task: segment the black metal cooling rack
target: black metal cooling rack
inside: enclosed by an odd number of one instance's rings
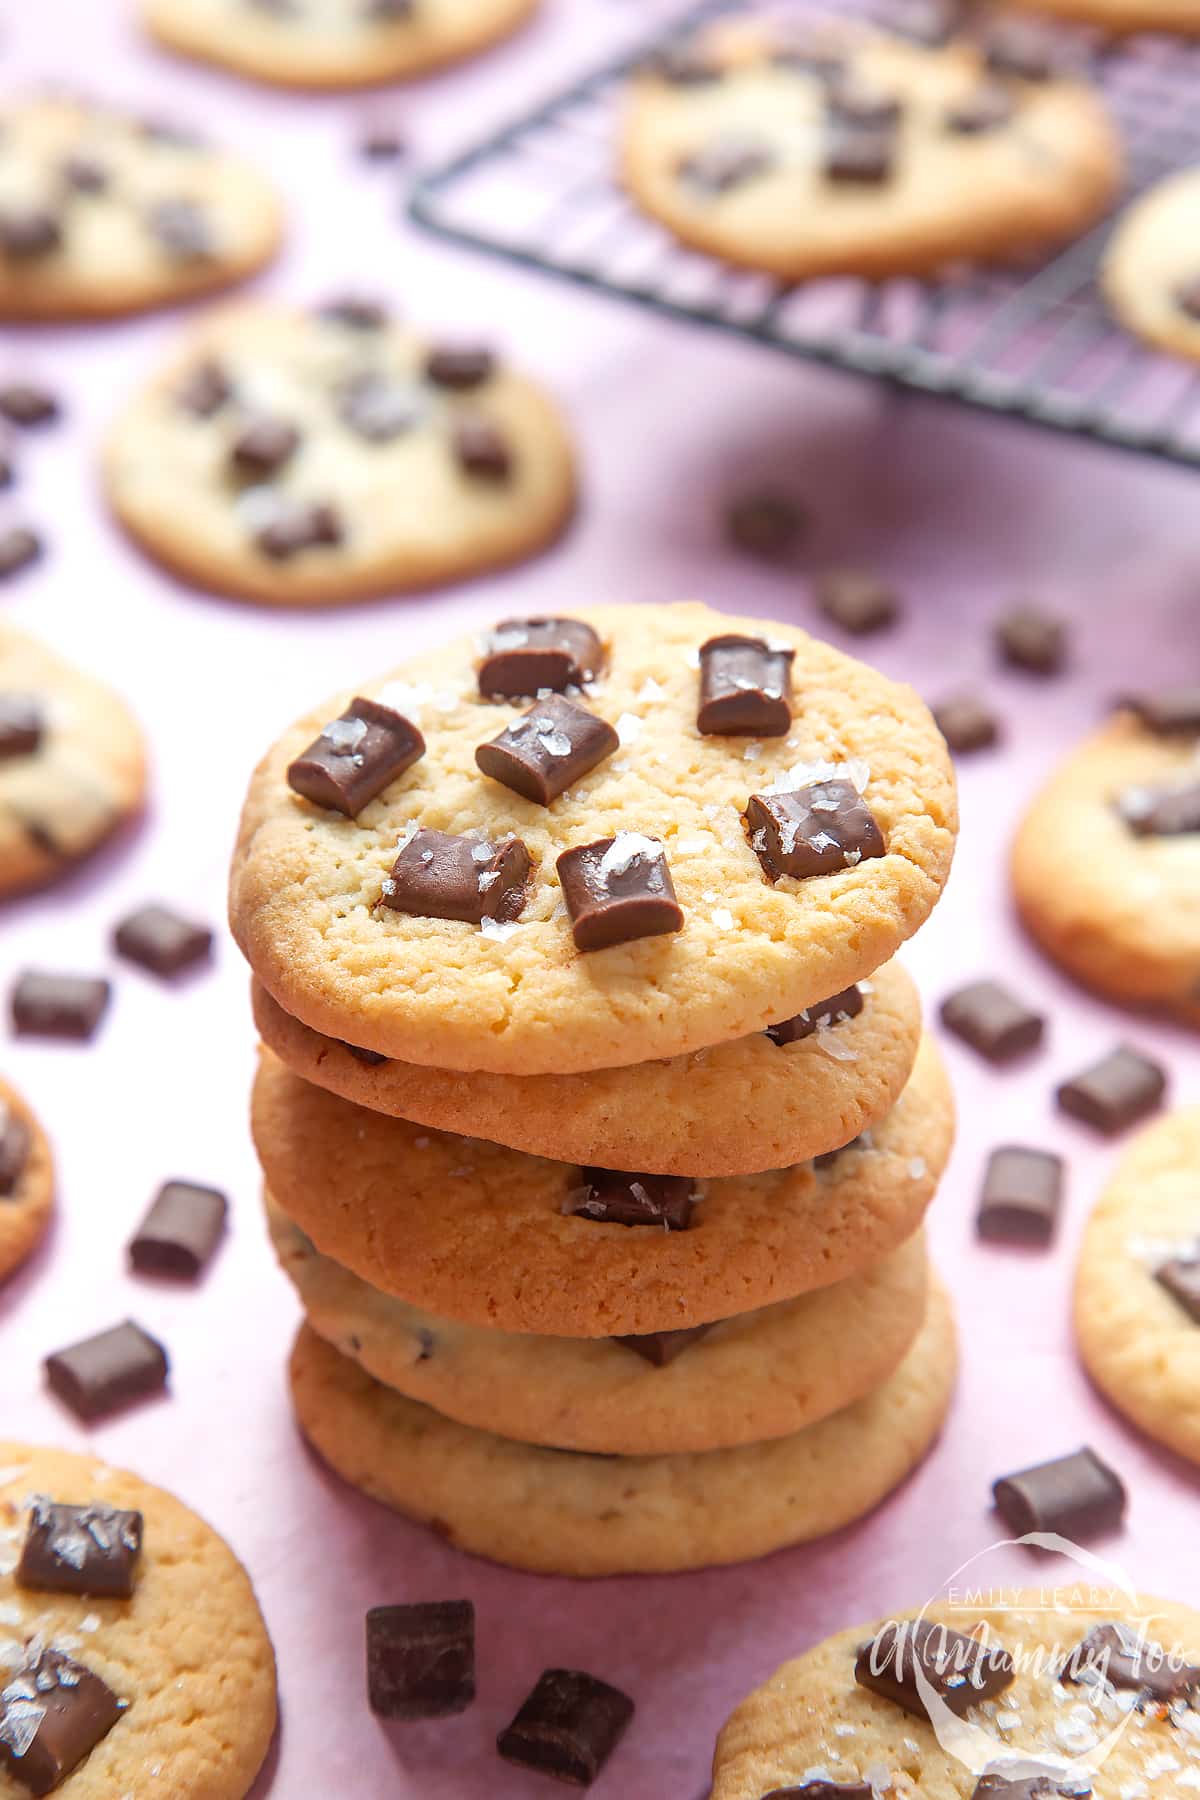
[[[1019,273],[983,272],[948,282],[838,280],[788,287],[689,251],[633,206],[613,179],[617,113],[624,80],[650,46],[644,43],[633,52],[600,67],[438,169],[421,176],[412,196],[412,216],[437,234],[677,318],[732,332],[792,353],[920,391],[1179,463],[1200,465],[1200,370],[1147,349],[1114,325],[1097,288],[1096,273],[1111,219],[1039,267]],[[1170,171],[1200,160],[1200,45],[1146,36],[1109,48],[1079,40],[1125,139],[1133,193]],[[844,0],[835,14],[820,0],[801,0],[805,17],[881,16],[883,0]],[[707,0],[676,21],[671,37],[737,7],[742,0]]]

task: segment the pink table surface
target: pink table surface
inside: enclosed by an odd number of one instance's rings
[[[4,1433],[94,1451],[175,1489],[227,1534],[251,1569],[280,1657],[283,1729],[257,1795],[468,1800],[541,1794],[550,1784],[497,1762],[491,1741],[545,1664],[579,1665],[635,1694],[639,1716],[597,1791],[629,1800],[692,1800],[705,1789],[714,1733],[731,1706],[782,1659],[844,1624],[923,1600],[964,1559],[999,1536],[987,1502],[993,1476],[1091,1441],[1132,1486],[1130,1521],[1108,1549],[1142,1585],[1199,1603],[1194,1472],[1142,1440],[1091,1393],[1072,1351],[1068,1305],[1077,1238],[1116,1152],[1053,1112],[1053,1083],[1123,1037],[1169,1058],[1179,1101],[1200,1094],[1200,1056],[1184,1033],[1123,1016],[1073,990],[1022,940],[1009,915],[1004,860],[1016,818],[1045,771],[1091,724],[1114,689],[1199,673],[1195,635],[1200,553],[1192,477],[881,392],[446,249],[406,228],[392,175],[369,172],[353,155],[363,99],[289,99],[173,62],[139,41],[128,4],[49,0],[12,12],[2,53],[7,86],[30,75],[89,76],[105,94],[189,118],[256,155],[288,191],[293,226],[289,252],[263,286],[305,298],[348,287],[381,292],[446,332],[483,330],[548,378],[570,407],[581,441],[588,497],[576,530],[534,566],[448,594],[308,617],[256,611],[186,592],[143,562],[105,522],[92,465],[106,418],[179,329],[172,316],[96,330],[7,333],[0,366],[43,375],[68,398],[70,423],[30,441],[11,511],[45,523],[53,549],[41,568],[0,595],[2,610],[126,692],[145,724],[154,761],[153,806],[139,831],[52,893],[4,909],[0,977],[32,964],[115,974],[115,1007],[91,1049],[5,1041],[2,1067],[42,1113],[60,1159],[61,1214],[51,1244],[0,1296]],[[239,801],[252,761],[290,718],[323,693],[500,611],[696,596],[726,608],[812,621],[806,580],[732,557],[716,526],[723,497],[760,477],[790,484],[812,504],[811,566],[852,558],[884,568],[908,597],[903,628],[868,645],[871,657],[933,698],[963,681],[985,681],[1009,721],[1008,745],[963,767],[963,840],[947,899],[908,956],[931,1004],[962,978],[999,971],[1050,1011],[1049,1047],[1019,1071],[997,1075],[950,1046],[961,1109],[960,1143],[931,1220],[936,1256],[962,1307],[963,1374],[951,1420],[933,1457],[877,1515],[828,1542],[722,1572],[588,1584],[524,1577],[463,1556],[342,1487],[305,1453],[293,1428],[281,1370],[298,1308],[266,1245],[245,1110],[254,1052],[241,959],[224,940],[215,969],[174,993],[108,957],[110,925],[144,898],[163,898],[216,922]],[[646,11],[607,0],[556,0],[522,40],[395,103],[423,156],[441,155],[645,23]],[[456,1722],[389,1730],[369,1716],[362,1691],[362,1612],[372,1602],[471,1595],[479,1611],[480,1687],[476,1707]],[[87,1432],[41,1391],[43,1354],[129,1314],[164,1338],[174,1362],[170,1397]],[[232,1235],[202,1288],[184,1292],[128,1278],[122,1248],[157,1183],[176,1174],[221,1184],[233,1197]],[[988,1147],[1011,1138],[1063,1150],[1071,1163],[1067,1215],[1051,1254],[980,1248],[971,1234],[977,1182]],[[986,630],[998,608],[1034,594],[1075,621],[1072,675],[1050,684],[993,671]],[[1043,1570],[1011,1552],[1008,1569],[1040,1581]]]

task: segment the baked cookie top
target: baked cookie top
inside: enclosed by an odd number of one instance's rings
[[[376,1115],[303,1082],[264,1051],[251,1105],[254,1139],[271,1197],[320,1250],[371,1285],[439,1315],[498,1330],[578,1337],[658,1332],[710,1322],[822,1287],[866,1268],[916,1233],[946,1165],[953,1133],[953,1099],[937,1050],[925,1039],[909,1086],[881,1124],[834,1156],[773,1173],[708,1180],[598,1170],[540,1158]]]
[[[1183,710],[1167,718],[1155,696],[1119,714],[1086,741],[1066,760],[1034,801],[1022,823],[1013,849],[1012,868],[1018,907],[1031,932],[1057,961],[1090,986],[1122,999],[1164,1005],[1186,1017],[1200,1018],[1200,911],[1195,904],[1200,868],[1200,693],[1191,696],[1191,718]]]
[[[108,495],[119,518],[152,554],[200,585],[239,597],[280,604],[328,604],[445,581],[527,555],[556,535],[575,500],[573,458],[563,423],[549,399],[484,346],[425,342],[375,302],[347,299],[309,310],[259,305],[228,310],[205,322],[129,406],[112,431],[104,460]]]
[[[1017,0],[1018,5],[1030,5],[1036,12],[1096,26],[1112,34],[1162,32],[1191,35],[1200,32],[1200,4],[1195,0]]]
[[[106,687],[71,667],[43,645],[8,625],[0,624],[0,895],[47,881],[95,848],[141,808],[145,790],[144,746],[139,728],[123,701]]]
[[[261,1766],[276,1723],[276,1680],[272,1648],[248,1578],[223,1539],[171,1494],[96,1459],[11,1442],[0,1442],[0,1656],[5,1684],[0,1695],[0,1800],[27,1800],[30,1793],[60,1792],[65,1800],[111,1800],[155,1790],[198,1800],[243,1800]]]
[[[1122,1158],[1087,1226],[1076,1283],[1075,1324],[1082,1355],[1090,1374],[1118,1408],[1156,1439],[1194,1462],[1200,1462],[1200,1198],[1195,1177],[1200,1151],[1200,1108],[1170,1114],[1140,1134]]]
[[[1000,258],[1077,233],[1110,203],[1122,175],[1119,142],[1100,101],[1083,84],[1057,76],[1044,60],[962,41],[929,48],[855,28],[815,35],[758,20],[724,22],[665,53],[635,78],[623,127],[621,158],[625,181],[636,200],[684,241],[737,264],[798,280],[825,275],[927,272],[944,263]]]
[[[1155,184],[1123,213],[1109,242],[1102,267],[1101,279],[1105,295],[1121,322],[1140,337],[1175,354],[1200,360],[1200,259],[1195,246],[1197,222],[1200,218],[1200,169],[1186,169]],[[1200,30],[1200,4],[1191,8]]]
[[[418,75],[472,54],[513,31],[536,11],[540,0],[143,0],[143,18],[152,33],[172,48],[270,83],[319,89],[362,85]]]
[[[1082,1800],[1149,1792],[1165,1772],[1187,1766],[1193,1719],[1194,1697],[1158,1705],[1125,1665],[1117,1635],[1127,1633],[1139,1667],[1156,1664],[1151,1647],[1200,1663],[1200,1615],[1185,1606],[1148,1596],[1132,1596],[1113,1612],[1079,1604],[1047,1605],[1044,1590],[1002,1590],[1005,1603],[972,1612],[969,1593],[961,1604],[932,1606],[838,1633],[776,1671],[735,1710],[719,1735],[714,1759],[712,1800],[753,1800],[821,1778],[853,1800],[885,1792],[890,1800]],[[916,1669],[935,1694],[949,1694],[952,1712],[983,1737],[978,1744],[961,1734],[964,1750],[982,1753],[989,1738],[998,1744],[995,1762],[977,1774],[942,1748],[923,1709],[916,1683]],[[1116,1729],[1118,1737],[1092,1786],[1078,1761],[1070,1774],[1071,1737],[1090,1748]],[[898,1660],[906,1676],[904,1705],[855,1676],[887,1682]],[[979,1692],[978,1703],[963,1707],[961,1694]],[[973,1630],[986,1635],[985,1645],[970,1637]]]
[[[46,94],[0,104],[0,317],[41,319],[126,313],[226,286],[264,265],[277,250],[282,228],[281,207],[273,189],[246,160],[210,146],[174,123],[143,118],[85,99]]]
[[[926,919],[948,875],[957,825],[953,778],[944,742],[918,696],[797,629],[682,605],[586,609],[563,621],[507,621],[491,634],[419,656],[358,692],[367,710],[340,695],[302,719],[264,758],[252,781],[232,867],[232,929],[258,977],[284,1009],[317,1031],[405,1061],[504,1074],[565,1074],[668,1057],[762,1030],[844,990],[879,966]],[[557,662],[538,646],[548,634],[579,639]],[[521,701],[495,690],[537,681],[543,698]]]
[[[37,1119],[18,1093],[0,1079],[0,1282],[24,1262],[43,1238],[50,1222],[54,1201],[54,1167],[49,1143]]]

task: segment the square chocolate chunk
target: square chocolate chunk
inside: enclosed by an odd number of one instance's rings
[[[1059,1086],[1056,1098],[1060,1109],[1106,1135],[1114,1135],[1153,1113],[1162,1102],[1167,1086],[1165,1070],[1133,1048],[1120,1046],[1095,1064]]]
[[[1159,1266],[1155,1272],[1155,1279],[1178,1304],[1193,1322],[1200,1325],[1200,1239],[1192,1246]]]
[[[992,1487],[995,1506],[1011,1529],[1020,1536],[1035,1532],[1055,1533],[1070,1538],[1115,1529],[1123,1520],[1127,1493],[1119,1477],[1088,1447],[1076,1452],[997,1480]]]
[[[475,1611],[471,1600],[377,1606],[366,1614],[367,1681],[369,1706],[377,1716],[394,1719],[430,1719],[462,1713],[475,1699]]]
[[[689,1347],[709,1332],[711,1324],[704,1324],[694,1327],[640,1334],[617,1335],[612,1341],[634,1352],[656,1368],[668,1367]]]
[[[505,728],[496,738],[476,748],[475,762],[483,773],[534,803],[547,806],[619,747],[619,735],[607,721],[558,694],[551,694]]]
[[[1110,1688],[1138,1694],[1141,1702],[1162,1705],[1190,1699],[1200,1691],[1200,1668],[1144,1637],[1125,1622],[1111,1622],[1094,1627],[1075,1648],[1058,1674],[1063,1684]]]
[[[934,720],[952,752],[967,754],[996,745],[1001,737],[1000,724],[995,714],[980,697],[968,692],[961,692],[950,697],[932,708]]]
[[[13,1195],[27,1166],[32,1148],[32,1134],[26,1122],[5,1103],[0,1100],[0,1198],[8,1198]]]
[[[496,422],[479,413],[462,413],[452,427],[452,451],[463,474],[498,484],[507,482],[513,473],[514,454],[508,437]]]
[[[840,1783],[822,1779],[815,1779],[800,1786],[772,1790],[762,1800],[875,1800],[875,1790],[866,1782]]]
[[[980,1237],[1001,1241],[1043,1245],[1050,1242],[1055,1232],[1061,1201],[1063,1178],[1063,1160],[1053,1153],[1017,1146],[1005,1146],[990,1153],[976,1224]]]
[[[224,1233],[228,1204],[224,1194],[210,1187],[179,1180],[162,1185],[128,1249],[134,1271],[194,1281],[204,1270]]]
[[[865,635],[888,628],[896,622],[900,608],[895,589],[875,574],[853,569],[835,569],[825,573],[815,582],[815,596],[818,608],[831,622],[850,634]]]
[[[515,920],[525,902],[531,863],[526,845],[514,836],[496,842],[420,828],[402,845],[389,877],[383,882],[381,901],[390,908],[410,915],[457,920],[480,925],[484,919]]]
[[[118,1326],[81,1341],[46,1358],[44,1365],[49,1387],[79,1418],[88,1423],[164,1388],[168,1374],[168,1359],[162,1346],[130,1320]]]
[[[42,705],[36,697],[22,693],[0,692],[0,761],[33,754],[40,748],[45,726]]]
[[[28,1589],[83,1595],[128,1598],[133,1594],[135,1575],[142,1548],[144,1517],[138,1511],[120,1510],[96,1501],[80,1507],[37,1496],[32,1502],[27,1535],[15,1574],[17,1584]]]
[[[166,906],[151,903],[121,921],[114,933],[114,949],[121,955],[160,977],[170,978],[208,959],[211,954],[214,934],[211,929],[188,920]]]
[[[1014,1679],[1014,1664],[1008,1652],[927,1620],[891,1622],[858,1651],[854,1674],[857,1683],[889,1700],[920,1719],[929,1717],[917,1680],[917,1669],[946,1707],[957,1716],[963,1716],[969,1708],[1005,1690]]]
[[[383,789],[424,754],[425,742],[421,732],[407,717],[376,701],[357,696],[342,715],[330,723],[287,770],[287,781],[292,790],[316,804],[356,818]]]
[[[1141,837],[1168,837],[1200,833],[1200,782],[1193,781],[1182,785],[1174,783],[1156,787],[1136,786],[1125,789],[1119,795],[1116,803],[1117,811],[1134,835]]]
[[[28,971],[19,977],[11,992],[10,1003],[13,1027],[18,1035],[39,1036],[86,1042],[94,1035],[109,1004],[112,989],[106,979]]]
[[[712,197],[728,192],[768,172],[774,167],[776,159],[770,144],[758,134],[728,129],[719,132],[688,155],[679,166],[679,177],[702,195]]]
[[[505,1760],[579,1786],[588,1786],[596,1779],[629,1725],[634,1712],[634,1702],[611,1685],[578,1671],[552,1669],[545,1671],[511,1723],[497,1738],[498,1752]]]
[[[754,795],[748,800],[745,817],[750,840],[768,878],[774,881],[785,875],[798,879],[830,874],[886,853],[883,835],[865,800],[849,780],[835,778],[814,782],[802,788]]]
[[[583,1186],[568,1195],[563,1211],[570,1215],[598,1222],[632,1226],[652,1225],[669,1230],[686,1230],[690,1225],[692,1211],[698,1197],[692,1180],[686,1177],[627,1173],[592,1167],[583,1169]]]
[[[1027,1052],[1041,1044],[1046,1018],[1026,1005],[1002,983],[983,978],[959,989],[942,1001],[940,1016],[945,1027],[992,1063],[1003,1063]]]
[[[0,1691],[0,1768],[36,1797],[54,1791],[116,1724],[127,1707],[91,1669],[51,1647],[34,1649],[23,1666],[10,1676]]]
[[[864,999],[861,989],[856,985],[810,1007],[789,1019],[768,1026],[765,1033],[774,1043],[782,1047],[794,1042],[801,1041],[815,1034],[821,1025],[834,1025],[859,1016],[864,1008]]]
[[[1200,683],[1161,690],[1155,693],[1128,696],[1120,703],[1133,712],[1141,724],[1156,735],[1171,736],[1200,736]]]
[[[999,1774],[983,1775],[973,1791],[971,1800],[1088,1800],[1093,1788],[1086,1781],[1072,1777],[1060,1779],[1056,1774],[1049,1773],[1028,1778],[1009,1779]]]
[[[663,845],[639,833],[622,831],[614,837],[568,850],[558,857],[556,867],[576,946],[582,951],[598,950],[645,937],[675,933],[683,928],[683,913],[677,901]]]
[[[733,633],[711,638],[700,647],[700,702],[696,727],[702,735],[738,735],[762,738],[785,736],[791,727],[791,672],[795,651],[786,646],[773,646],[765,640]]]
[[[846,117],[834,116],[826,122],[824,140],[823,172],[827,182],[879,186],[890,180],[893,173],[897,139],[895,127],[863,124]]]
[[[504,619],[487,637],[478,675],[479,693],[488,699],[516,699],[533,697],[547,690],[557,692],[592,681],[603,671],[605,660],[603,646],[593,628],[583,622],[566,618]]]
[[[1035,674],[1052,675],[1060,672],[1066,663],[1067,647],[1066,630],[1062,620],[1033,606],[1020,606],[1011,610],[998,621],[995,628],[995,642],[1002,660],[1011,666]],[[1001,88],[999,94],[1005,97],[1005,90]]]

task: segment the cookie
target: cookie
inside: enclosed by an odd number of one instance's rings
[[[47,882],[76,864],[136,815],[144,800],[146,780],[144,748],[140,730],[124,703],[111,690],[66,663],[46,647],[9,626],[0,623],[0,896]]]
[[[1181,1017],[1200,1023],[1200,915],[1194,901],[1200,869],[1200,715],[1196,733],[1160,733],[1147,728],[1133,711],[1123,712],[1082,744],[1049,780],[1022,821],[1012,853],[1012,876],[1020,916],[1043,950],[1078,980],[1113,999],[1167,1008]]]
[[[536,12],[539,0],[143,0],[143,18],[151,33],[171,49],[271,84],[320,90],[368,85],[419,76],[481,51],[514,31]]]
[[[1200,213],[1200,168],[1176,173],[1153,186],[1123,213],[1107,245],[1101,272],[1102,287],[1111,308],[1125,326],[1140,337],[1170,353],[1200,360],[1200,259],[1194,251],[1194,237]],[[1196,30],[1200,30],[1200,4],[1192,7]]]
[[[371,1113],[304,1082],[264,1051],[253,1095],[252,1126],[268,1188],[275,1201],[321,1251],[376,1288],[438,1315],[486,1328],[576,1338],[682,1329],[797,1296],[868,1268],[917,1232],[949,1155],[954,1102],[933,1042],[924,1040],[911,1081],[892,1111],[868,1135],[834,1157],[776,1172],[708,1181],[588,1170]]]
[[[1200,1464],[1200,1201],[1194,1173],[1200,1150],[1200,1108],[1173,1112],[1141,1133],[1125,1153],[1090,1219],[1082,1245],[1075,1292],[1075,1326],[1081,1354],[1090,1375],[1116,1407],[1153,1438]]]
[[[842,997],[827,1023],[815,1017],[809,1034],[781,1044],[763,1033],[678,1058],[575,1076],[472,1075],[383,1059],[314,1032],[286,1013],[257,981],[252,988],[255,1023],[264,1042],[294,1073],[364,1107],[438,1128],[469,1133],[534,1155],[655,1173],[725,1175],[785,1167],[838,1148],[881,1117],[894,1102],[911,1072],[920,1037],[920,1005],[914,984],[898,963],[891,963]]]
[[[1119,35],[1134,33],[1168,33],[1186,36],[1200,34],[1200,7],[1195,0],[1036,0],[1036,11],[1055,17],[1097,27],[1108,34]],[[1019,0],[1019,4],[1033,4],[1033,0]]]
[[[546,395],[486,350],[425,343],[372,302],[346,300],[309,311],[262,304],[224,311],[201,326],[125,411],[110,434],[105,457],[106,490],[117,517],[148,553],[199,587],[266,604],[327,606],[456,580],[530,556],[559,534],[574,506],[573,455],[564,424]]]
[[[230,285],[264,266],[279,248],[283,213],[274,191],[252,166],[170,124],[129,115],[84,99],[43,95],[0,106],[0,317],[39,320],[118,315],[177,301]]]
[[[33,1700],[48,1690],[65,1657],[56,1740],[83,1759],[53,1790],[65,1800],[112,1800],[155,1792],[185,1800],[243,1800],[264,1760],[277,1720],[273,1650],[247,1575],[225,1542],[175,1496],[91,1457],[6,1442],[0,1444],[0,1660],[7,1685],[0,1697],[0,1800],[23,1800],[50,1787],[30,1784],[47,1763],[47,1743],[26,1739],[37,1709],[20,1698],[21,1673],[41,1665],[43,1681],[31,1683]],[[88,1508],[81,1518],[63,1510]]]
[[[426,1523],[457,1547],[524,1570],[578,1576],[674,1571],[744,1561],[836,1531],[872,1509],[905,1478],[930,1449],[948,1409],[958,1361],[953,1320],[944,1292],[934,1286],[923,1330],[897,1371],[875,1392],[804,1430],[773,1441],[692,1455],[608,1458],[523,1444],[456,1423],[378,1383],[305,1326],[291,1356],[291,1387],[300,1427],[313,1447],[343,1478],[381,1502]]]
[[[379,728],[365,769],[338,747],[366,732],[364,719],[338,719],[350,696],[340,696],[306,716],[268,753],[252,780],[232,870],[230,910],[234,933],[258,977],[282,1007],[316,1031],[407,1062],[509,1075],[565,1075],[677,1056],[784,1021],[871,975],[927,917],[948,875],[958,821],[946,747],[916,695],[799,630],[683,605],[597,608],[561,621],[508,621],[480,645],[466,639],[419,657],[359,693],[390,708],[393,751],[404,749],[394,712],[408,736],[404,772],[389,781],[388,734]],[[485,773],[475,761],[514,725],[535,759],[572,784],[544,805]],[[728,684],[746,730],[731,734],[702,697],[714,663],[741,637],[758,646]],[[527,704],[480,693],[546,677],[560,682],[591,673],[586,692]],[[354,791],[332,796],[354,819],[289,787],[292,776],[303,790],[331,797],[322,781],[354,774]],[[556,630],[588,644],[576,669],[569,649],[536,648]]]
[[[269,1202],[268,1217],[276,1253],[299,1293],[309,1325],[380,1382],[458,1422],[518,1440],[589,1452],[643,1455],[704,1451],[791,1434],[851,1403],[886,1380],[910,1348],[923,1320],[926,1301],[926,1254],[920,1233],[872,1268],[814,1293],[717,1323],[694,1336],[659,1334],[647,1339],[576,1339],[501,1332],[441,1319],[370,1287],[317,1250],[299,1229]]]
[[[55,1180],[51,1149],[39,1122],[17,1092],[0,1079],[0,1282],[23,1264],[43,1240],[53,1213]]]
[[[756,21],[721,25],[650,64],[633,83],[623,128],[621,156],[624,179],[634,199],[682,241],[731,263],[796,281],[845,273],[873,277],[930,272],[948,263],[1002,260],[1070,238],[1103,213],[1117,191],[1123,167],[1118,139],[1099,99],[1083,85],[1045,73],[1045,79],[1018,78],[991,67],[978,46],[964,42],[929,48],[867,32],[800,36]]]
[[[1093,1575],[1093,1585],[1060,1586],[1051,1605],[1044,1589],[982,1589],[999,1597],[985,1608],[967,1587],[960,1601],[933,1605],[838,1633],[782,1667],[735,1710],[717,1738],[711,1800],[751,1800],[812,1790],[814,1800],[887,1794],[888,1800],[1041,1800],[1150,1794],[1155,1786],[1183,1795],[1197,1726],[1195,1691],[1187,1698],[1186,1675],[1174,1705],[1130,1705],[1136,1694],[1149,1701],[1157,1672],[1172,1680],[1155,1651],[1162,1650],[1200,1680],[1200,1614],[1174,1602],[1112,1591],[1116,1611],[1102,1610],[1105,1583]],[[938,1658],[961,1690],[964,1674],[985,1697],[965,1710],[959,1702],[942,1709],[937,1736],[915,1689],[916,1657],[928,1686],[938,1694]],[[856,1670],[887,1685],[895,1665],[886,1648],[898,1640],[907,1676],[906,1705],[856,1680]],[[898,1637],[898,1626],[907,1621],[931,1627],[929,1662],[920,1637]],[[1126,1632],[1138,1658],[1128,1677],[1117,1634]],[[988,1663],[972,1632],[1008,1657]],[[942,1746],[951,1742],[975,1760],[975,1772]],[[1099,1774],[1082,1759],[1096,1750]],[[1101,1741],[1115,1732],[1116,1740],[1104,1755]],[[1131,1678],[1144,1667],[1146,1686]],[[1058,1679],[1064,1668],[1077,1679]],[[953,1686],[940,1688],[954,1701]]]

